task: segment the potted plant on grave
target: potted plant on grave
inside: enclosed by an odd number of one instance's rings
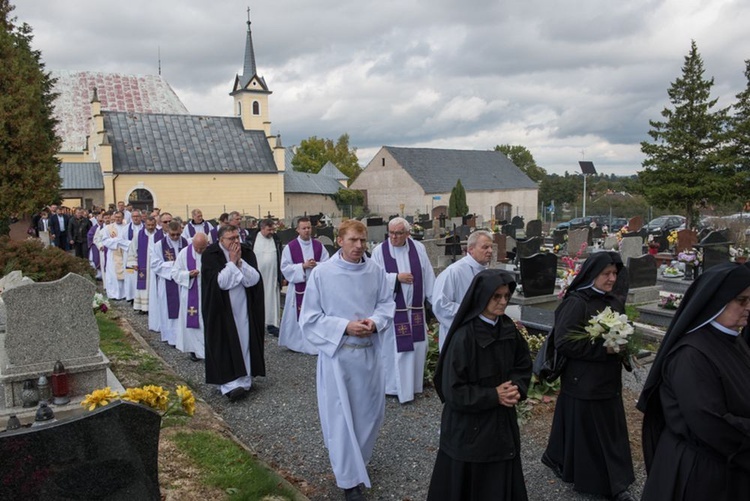
[[[659,251],[660,246],[659,242],[655,241],[653,237],[653,235],[649,235],[647,243],[648,249],[648,253],[652,255],[656,255]]]
[[[694,278],[695,272],[699,266],[702,260],[701,252],[691,248],[679,253],[677,257],[680,262],[684,264],[685,268],[684,280],[690,280]]]
[[[415,240],[422,240],[424,236],[424,228],[420,225],[416,223],[414,223],[411,227],[411,237]]]
[[[739,246],[735,247],[736,246],[730,246],[729,251],[732,261],[739,263],[745,263],[750,255],[750,248],[743,247]]]

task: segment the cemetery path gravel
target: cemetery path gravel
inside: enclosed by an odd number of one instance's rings
[[[298,354],[278,346],[276,337],[266,336],[265,348],[267,376],[255,379],[251,393],[243,400],[232,404],[212,385],[205,384],[203,363],[190,361],[187,355],[160,341],[159,334],[148,330],[147,315],[136,314],[128,302],[112,302],[113,307],[154,350],[183,379],[222,417],[235,435],[264,461],[298,486],[302,485],[311,500],[343,499],[343,494],[336,486],[323,440],[318,416],[315,383],[316,357]],[[395,397],[387,397],[384,423],[368,469],[374,487],[365,493],[368,500],[407,500],[420,501],[425,499],[438,447],[441,404],[432,388],[428,388],[411,403],[400,405]],[[579,494],[560,481],[538,461],[546,445],[547,431],[524,426],[521,430],[523,467],[530,501],[593,500],[603,498]],[[636,462],[636,481],[630,491],[639,499],[645,475],[643,465]],[[626,374],[625,386],[637,392],[640,383]],[[641,380],[646,378],[642,369]]]

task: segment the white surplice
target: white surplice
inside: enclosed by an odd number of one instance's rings
[[[116,224],[112,223],[101,230],[101,244],[108,249],[107,261],[103,276],[104,284],[108,298],[116,300],[126,299],[125,281],[127,253],[130,242],[127,238],[127,224]]]
[[[428,347],[427,327],[426,316],[424,316],[424,341],[414,343],[414,351],[398,352],[396,348],[395,329],[393,324],[382,334],[383,345],[382,350],[382,355],[385,374],[385,395],[397,395],[400,403],[408,402],[414,399],[414,394],[423,392],[424,369]],[[426,252],[424,245],[420,242],[409,239],[402,247],[389,246],[390,254],[395,259],[399,273],[411,273],[411,267],[409,255],[409,246],[414,245],[418,255],[422,274],[423,300],[431,298],[435,280],[434,272]],[[411,319],[414,288],[413,284],[401,283],[400,287],[403,292],[406,306],[409,311],[409,319]],[[382,243],[372,251],[372,259],[385,270],[383,255]],[[390,273],[386,272],[388,288],[394,293],[394,300],[398,273]],[[423,316],[426,311],[420,310]]]
[[[260,280],[260,274],[245,261],[241,261],[241,270],[230,259],[229,252],[219,243],[227,261],[226,265],[218,274],[217,281],[220,289],[228,291],[233,316],[247,375],[220,385],[221,392],[225,395],[234,389],[241,387],[248,391],[252,385],[250,349],[250,321],[248,317],[246,288],[256,285]]]
[[[475,275],[488,267],[477,262],[472,256],[468,254],[449,266],[437,276],[432,295],[433,311],[439,322],[439,346],[441,350],[461,302]]]
[[[187,260],[188,252],[191,252],[195,260],[195,269],[200,271],[202,254],[197,253],[191,245],[180,250],[172,270],[173,280],[180,286],[180,307],[176,340],[176,349],[186,353],[194,353],[198,358],[205,359],[204,332],[201,307],[201,280],[200,275],[194,278],[189,277],[190,270]],[[188,290],[197,282],[197,295],[198,301],[192,314],[197,316],[199,323],[199,328],[187,327],[187,316],[192,313],[188,309]]]
[[[126,258],[126,270],[124,279],[125,293],[125,298],[128,300],[134,300],[137,288],[137,283],[138,273],[127,261],[127,256]],[[125,254],[129,256],[129,251],[137,237],[140,230],[144,229],[144,224],[135,225],[130,221],[124,235],[127,239],[132,226],[133,233],[128,250]]]
[[[196,233],[205,233],[207,237],[209,244],[213,243],[212,232],[214,226],[210,223],[206,221],[202,223],[197,225],[193,223],[191,219],[185,226],[181,235],[182,237],[186,239],[188,243],[192,243],[193,236],[190,235],[190,226]],[[208,232],[204,231],[208,227]]]
[[[306,282],[312,269],[303,269],[303,263],[294,264],[291,253],[287,244],[282,253],[281,262],[281,271],[288,283],[283,313],[281,323],[278,344],[296,352],[317,355],[317,349],[303,336],[298,322],[295,284]],[[306,241],[298,237],[303,257],[303,262],[314,257],[312,239]],[[327,261],[329,257],[328,251],[323,245],[319,263]]]
[[[263,279],[265,314],[265,324],[278,327],[280,322],[280,293],[278,275],[278,261],[276,244],[273,237],[265,238],[259,231],[253,246],[253,252],[255,253],[258,265],[258,269]]]
[[[312,270],[309,278],[299,322],[304,336],[318,349],[317,376],[317,396],[323,436],[338,488],[352,488],[362,483],[368,487],[372,486],[366,468],[383,421],[385,405],[384,380],[380,355],[380,336],[391,324],[395,308],[391,290],[387,286],[385,272],[370,259],[354,264],[343,260],[339,252]],[[345,331],[348,321],[370,319],[376,324],[376,332],[367,338],[348,336]]]
[[[127,266],[134,268],[138,266],[138,257],[142,251],[146,255],[146,270],[137,270],[136,275],[133,307],[135,310],[148,312],[151,306],[152,300],[156,302],[156,284],[150,264],[150,257],[153,250],[155,236],[158,232],[149,233],[145,228],[140,231],[146,231],[148,238],[147,246],[143,249],[139,249],[138,233],[135,235],[128,250],[128,255]],[[142,272],[145,273],[146,283],[146,288],[142,290],[137,288],[137,274]],[[149,330],[158,331],[158,320],[152,325],[149,317]]]
[[[176,341],[179,318],[170,319],[168,310],[166,284],[166,280],[172,280],[172,270],[175,261],[169,261],[164,259],[163,254],[163,246],[168,245],[176,257],[179,252],[180,241],[172,241],[167,234],[158,242],[154,246],[150,261],[151,268],[157,279],[157,295],[158,299],[159,331],[161,334],[161,340],[166,342],[172,346],[176,346]]]

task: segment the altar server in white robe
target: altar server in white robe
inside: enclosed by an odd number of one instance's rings
[[[492,234],[483,230],[479,230],[470,234],[467,240],[467,254],[462,258],[449,266],[437,276],[432,295],[433,311],[439,322],[439,346],[441,350],[445,339],[464,296],[476,274],[488,267],[492,259],[493,247],[493,241]]]
[[[197,233],[189,245],[181,250],[177,257],[175,264],[172,270],[172,276],[174,280],[180,287],[180,301],[179,318],[176,342],[176,349],[189,354],[191,360],[196,361],[205,358],[204,333],[201,309],[201,280],[200,275],[202,254],[208,245],[208,237],[202,233]]]
[[[280,240],[276,232],[275,222],[271,219],[265,219],[261,221],[259,230],[250,236],[250,243],[257,259],[259,271],[263,281],[265,313],[266,329],[268,333],[274,336],[279,336],[280,314],[280,294],[281,282],[283,277],[280,270],[280,263],[282,250]]]
[[[172,271],[178,252],[188,245],[186,240],[181,237],[182,228],[178,221],[170,221],[166,229],[166,235],[155,244],[151,257],[151,267],[157,278],[157,293],[159,300],[159,317],[161,340],[173,346],[176,345],[177,332],[179,319],[179,287],[172,277]]]
[[[136,269],[131,267],[130,263],[127,262],[127,256],[129,256],[129,250],[138,234],[143,228],[142,216],[140,211],[136,209],[132,211],[130,221],[127,225],[126,238],[130,241],[130,245],[126,254],[126,266],[124,279],[125,291],[125,298],[129,301],[133,301],[137,287],[138,273]]]
[[[393,324],[382,335],[382,354],[385,377],[385,395],[397,395],[401,404],[414,400],[414,395],[423,392],[424,370],[428,346],[427,327],[425,312],[425,301],[431,298],[435,278],[434,271],[422,243],[409,238],[411,226],[405,219],[398,217],[391,220],[388,225],[389,238],[373,250],[372,259],[386,271],[387,283],[396,301],[396,311]]]
[[[125,279],[126,269],[127,252],[130,242],[127,238],[127,230],[128,226],[123,221],[123,213],[118,211],[113,214],[113,222],[107,226],[102,231],[102,245],[108,249],[106,264],[104,275],[104,284],[108,298],[115,300],[121,300],[126,299]]]
[[[328,251],[319,240],[312,238],[312,227],[310,219],[306,217],[300,217],[297,222],[296,229],[298,237],[287,244],[282,253],[281,262],[281,271],[288,284],[281,324],[278,344],[296,352],[317,355],[317,349],[302,334],[298,321],[307,281],[312,270],[316,267],[318,263],[327,261],[329,257]]]
[[[133,269],[136,273],[135,288],[133,299],[133,309],[142,314],[146,314],[149,310],[149,300],[152,294],[156,297],[156,283],[150,265],[150,257],[154,245],[163,235],[156,231],[156,219],[150,216],[145,220],[144,228],[135,235],[128,250],[128,267]],[[135,217],[135,210],[133,217]]]
[[[330,259],[314,268],[307,285],[300,318],[300,324],[303,334],[318,349],[317,374],[317,396],[323,435],[338,487],[344,489],[346,499],[362,499],[360,484],[370,487],[371,482],[366,468],[383,421],[385,404],[384,379],[380,354],[380,336],[391,324],[395,308],[392,291],[388,288],[384,271],[373,260],[364,257],[367,241],[367,229],[360,221],[348,220],[340,225],[337,241],[340,248]]]
[[[160,332],[161,312],[164,302],[159,296],[158,289],[159,279],[151,265],[151,257],[154,251],[153,245],[150,250],[148,259],[150,272],[149,298],[148,303],[148,322],[150,331]],[[165,212],[156,217],[157,222],[154,240],[154,244],[165,237],[169,223],[172,221],[172,214]]]

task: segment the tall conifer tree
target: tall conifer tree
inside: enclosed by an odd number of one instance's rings
[[[737,101],[732,107],[734,113],[730,119],[730,143],[728,149],[728,161],[732,167],[735,174],[735,191],[745,205],[745,212],[750,209],[747,205],[750,200],[750,60],[746,60],[745,74],[747,81],[746,89],[736,95]]]
[[[685,214],[688,219],[688,226],[693,226],[698,207],[706,201],[724,201],[730,194],[725,168],[721,158],[727,113],[726,109],[713,110],[718,99],[711,99],[710,94],[714,81],[705,79],[703,63],[695,42],[692,40],[690,52],[685,58],[681,77],[676,79],[668,90],[671,106],[660,112],[665,121],[649,121],[651,129],[648,133],[655,142],[641,142],[641,149],[646,155],[639,177],[646,197],[651,204]]]
[[[50,203],[58,200],[61,182],[59,174],[59,163],[55,156],[59,149],[60,141],[54,129],[57,120],[53,117],[53,101],[56,96],[52,91],[54,81],[44,69],[40,52],[31,49],[32,31],[28,24],[16,25],[16,19],[10,15],[14,8],[8,0],[0,0],[0,112],[0,235],[8,233],[8,220],[14,214],[31,213]]]

